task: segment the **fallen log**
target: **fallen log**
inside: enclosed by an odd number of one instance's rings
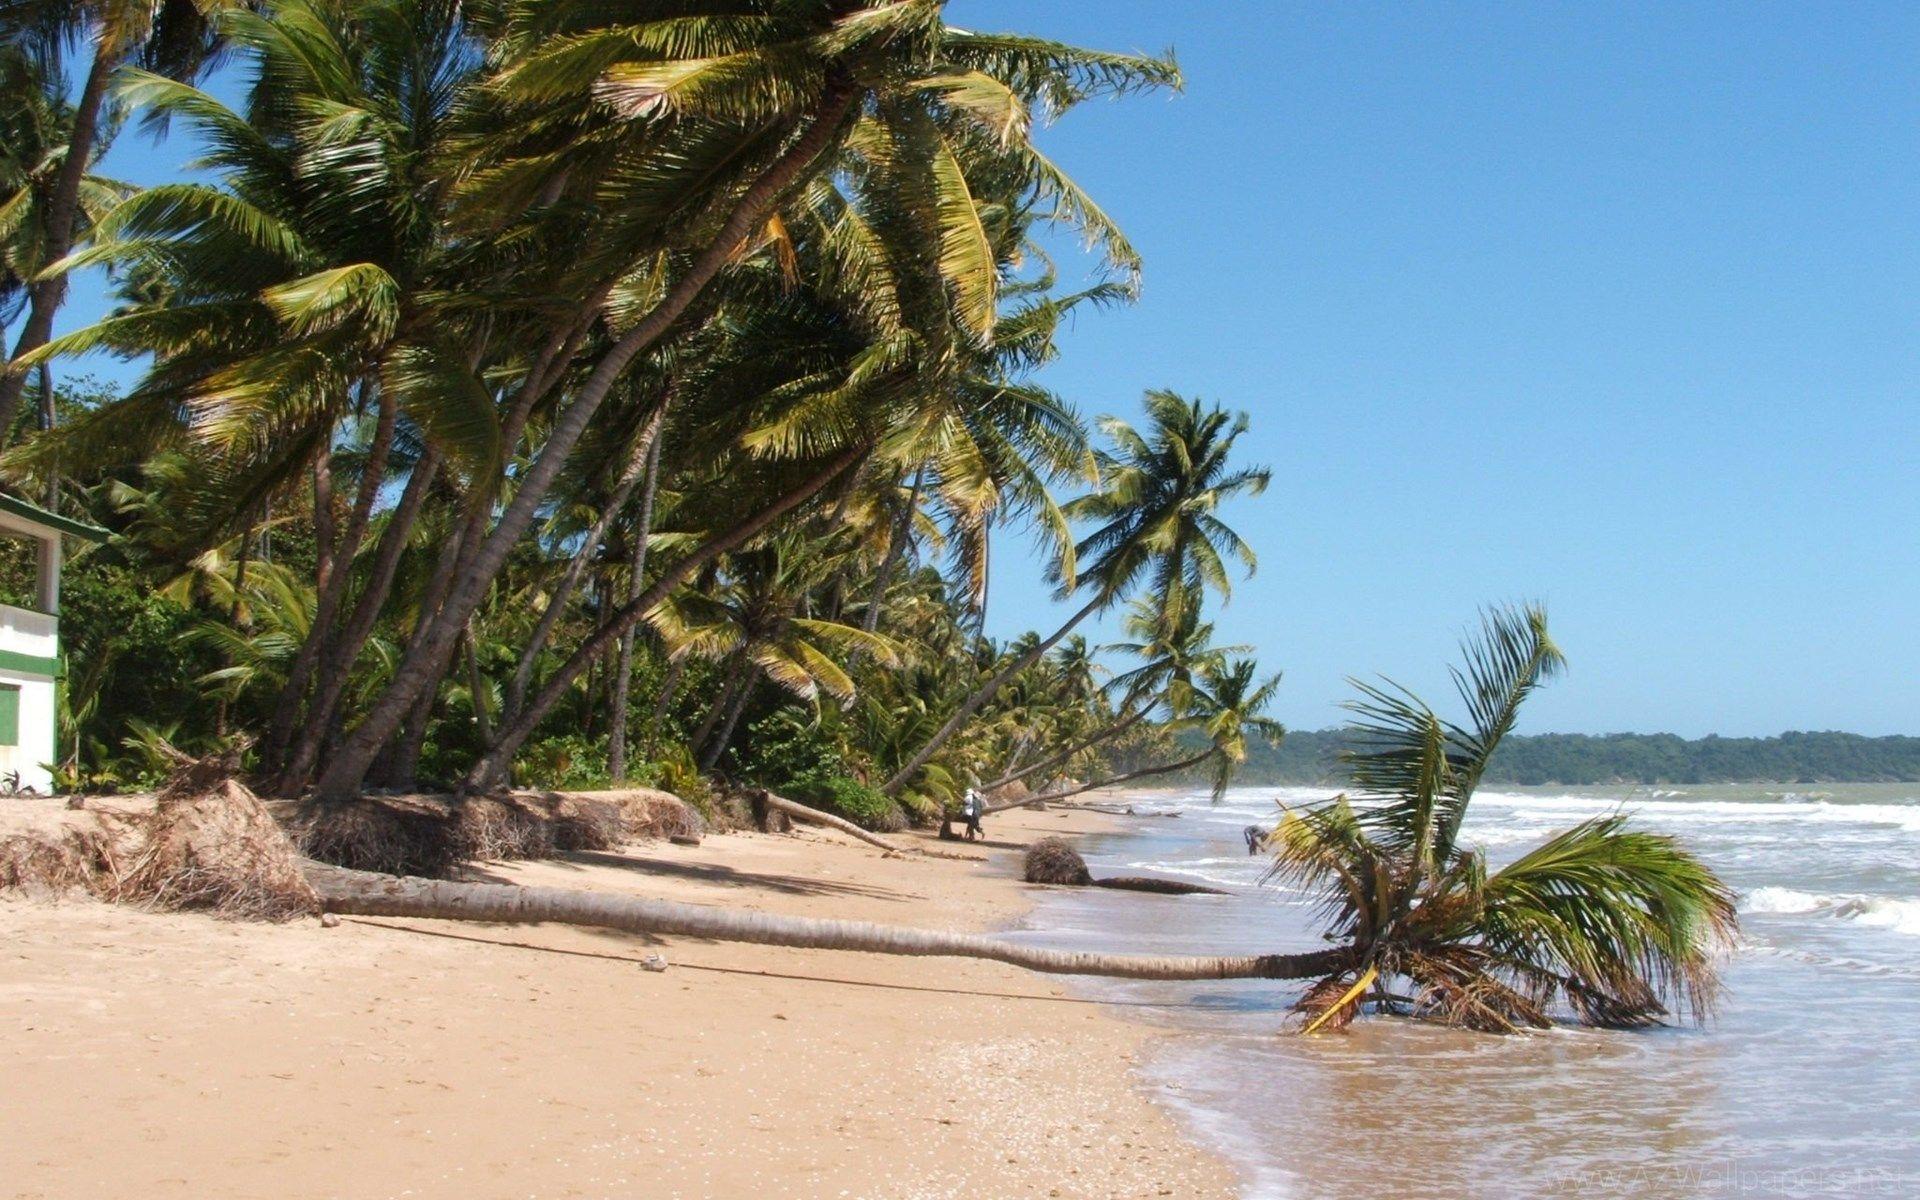
[[[305,873],[327,912],[347,915],[517,923],[551,922],[631,932],[792,947],[921,956],[966,957],[998,961],[1042,973],[1095,975],[1150,980],[1197,980],[1243,978],[1289,979],[1319,977],[1350,968],[1356,957],[1347,947],[1288,955],[1158,956],[1055,950],[973,934],[854,921],[804,918],[603,893],[551,888],[391,877],[308,863]]]

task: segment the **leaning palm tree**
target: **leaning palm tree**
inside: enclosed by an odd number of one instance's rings
[[[1036,762],[1009,771],[981,786],[988,792],[1066,762],[1128,732],[1159,710],[1176,719],[1190,710],[1196,673],[1223,666],[1228,654],[1243,654],[1250,649],[1245,645],[1213,646],[1214,623],[1200,621],[1198,604],[1188,604],[1180,614],[1163,614],[1150,599],[1133,600],[1124,624],[1127,635],[1138,640],[1104,645],[1104,651],[1121,651],[1140,660],[1139,665],[1117,675],[1108,683],[1107,692],[1118,697],[1112,706],[1112,719]],[[1244,752],[1233,762],[1244,761]]]
[[[1461,844],[1461,829],[1476,787],[1530,692],[1564,667],[1540,608],[1490,610],[1453,676],[1468,713],[1464,725],[1445,720],[1396,684],[1357,684],[1362,696],[1352,703],[1359,745],[1346,759],[1354,794],[1284,818],[1267,839],[1275,857],[1271,877],[1312,891],[1350,957],[1309,988],[1296,1007],[1309,1028],[1340,1028],[1366,1006],[1484,1031],[1505,1032],[1547,1027],[1559,1008],[1591,1026],[1634,1027],[1658,1023],[1676,1003],[1703,1019],[1715,998],[1717,953],[1736,932],[1734,894],[1710,870],[1668,836],[1627,829],[1620,813],[1577,824],[1497,871],[1489,868],[1484,851]]]
[[[989,806],[987,811],[995,812],[1063,799],[1091,791],[1121,786],[1135,781],[1190,770],[1209,764],[1215,802],[1222,799],[1239,765],[1246,760],[1249,736],[1273,740],[1285,732],[1279,723],[1263,715],[1278,690],[1279,675],[1259,679],[1257,663],[1247,658],[1205,660],[1195,678],[1186,681],[1178,719],[1165,726],[1173,733],[1197,733],[1205,739],[1199,749],[1171,761],[1131,769],[1117,775],[1047,793]]]
[[[655,350],[748,248],[777,238],[781,205],[840,163],[855,130],[882,107],[912,126],[937,125],[950,110],[995,113],[1007,153],[1017,154],[1026,185],[1051,199],[1062,218],[1100,238],[1118,258],[1124,243],[1096,207],[1027,141],[1027,115],[1035,108],[1050,115],[1089,97],[1174,84],[1179,74],[1171,61],[1088,52],[1030,39],[979,34],[946,26],[938,0],[868,5],[813,0],[774,6],[762,17],[665,17],[646,5],[634,14],[595,6],[511,4],[498,52],[509,63],[489,89],[502,117],[459,188],[468,214],[482,231],[504,213],[526,212],[541,230],[583,205],[617,214],[596,224],[576,262],[577,294],[606,297],[630,310],[580,360],[524,472],[487,533],[476,514],[472,534],[449,561],[451,581],[439,611],[414,640],[386,692],[343,740],[314,785],[321,797],[341,801],[356,793],[374,758],[439,674],[463,623],[498,578],[579,442],[631,363]],[[945,237],[928,249],[978,330],[995,314],[993,262],[978,209],[949,140],[920,137]],[[663,567],[659,578],[575,653],[580,660],[599,655],[681,581],[761,530],[742,523]],[[870,447],[855,439],[771,513],[746,518],[774,520],[868,454]],[[564,305],[550,334],[556,347],[579,344],[600,315],[591,304]],[[530,403],[564,372],[542,372],[522,388]],[[580,668],[570,664],[549,680],[545,696]]]
[[[713,706],[719,727],[701,751],[701,766],[709,770],[719,762],[756,687],[763,678],[803,701],[816,702],[823,694],[847,704],[855,697],[856,685],[838,660],[860,650],[885,667],[898,664],[893,640],[848,624],[803,616],[806,599],[832,571],[834,562],[820,541],[789,533],[765,546],[736,556],[724,573],[722,586],[710,592],[683,591],[665,607],[658,621],[675,656],[693,654],[721,658],[728,664],[725,683]]]
[[[1223,556],[1236,557],[1250,573],[1256,562],[1252,549],[1216,515],[1223,503],[1239,495],[1260,495],[1270,478],[1266,468],[1232,466],[1232,447],[1247,427],[1247,417],[1158,389],[1146,394],[1149,427],[1144,435],[1119,418],[1107,418],[1101,425],[1115,447],[1100,456],[1101,482],[1095,489],[1064,506],[1065,517],[1095,524],[1056,568],[1062,598],[1084,599],[1063,625],[992,675],[969,694],[925,746],[885,783],[884,790],[896,794],[1000,689],[1095,613],[1107,610],[1143,578],[1150,578],[1153,593],[1164,612],[1180,611],[1210,588],[1225,596],[1232,590]]]
[[[89,170],[117,126],[110,108],[109,85],[119,68],[132,62],[172,78],[189,78],[205,67],[216,46],[210,15],[234,3],[225,0],[0,0],[0,25],[9,51],[19,51],[49,80],[62,79],[62,58],[69,47],[91,43],[92,54],[77,98],[64,114],[65,143],[49,157],[40,217],[40,248],[48,265],[62,261],[85,231]],[[9,430],[26,382],[28,363],[21,360],[51,338],[55,316],[67,297],[67,274],[57,267],[33,278],[27,286],[27,315],[8,361],[0,367],[0,430]]]

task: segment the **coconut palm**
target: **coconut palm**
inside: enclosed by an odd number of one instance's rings
[[[55,193],[64,168],[74,112],[63,94],[63,79],[48,79],[20,47],[0,44],[0,325],[9,325],[32,300],[32,286],[44,269],[66,253],[53,240]],[[71,239],[85,239],[95,221],[127,193],[126,186],[88,172],[79,180],[71,222]]]
[[[1223,661],[1226,655],[1247,652],[1248,646],[1213,646],[1214,624],[1198,620],[1198,604],[1186,604],[1182,613],[1170,619],[1151,601],[1144,598],[1132,601],[1124,629],[1136,641],[1107,644],[1101,650],[1123,652],[1139,660],[1139,665],[1113,676],[1105,691],[1116,698],[1108,711],[1110,718],[1082,738],[1070,739],[1055,753],[982,784],[989,791],[1057,766],[1125,734],[1157,711],[1176,719],[1189,711],[1195,674]],[[1080,709],[1092,707],[1082,701]]]
[[[1247,658],[1204,658],[1197,672],[1185,685],[1181,716],[1165,727],[1172,734],[1197,733],[1204,739],[1201,749],[1167,762],[1135,768],[1104,778],[1043,794],[989,806],[990,812],[1061,800],[1090,791],[1116,787],[1141,779],[1168,775],[1210,764],[1214,800],[1220,800],[1231,783],[1236,767],[1245,761],[1249,735],[1272,739],[1284,733],[1282,725],[1264,715],[1278,689],[1279,675],[1259,679],[1257,663]]]
[[[935,123],[947,112],[996,113],[1008,148],[1026,149],[1025,114],[1034,105],[1057,111],[1089,96],[1178,81],[1171,63],[1137,57],[1096,55],[1027,39],[984,36],[947,27],[938,0],[914,0],[877,6],[824,0],[778,6],[755,18],[702,15],[610,23],[602,7],[527,3],[507,11],[499,54],[509,64],[490,93],[502,106],[500,130],[466,178],[471,209],[483,221],[532,207],[566,220],[584,204],[609,214],[581,244],[575,295],[625,297],[626,309],[584,362],[489,534],[471,537],[453,559],[447,595],[385,694],[334,754],[315,788],[331,800],[355,794],[368,766],[424,690],[436,684],[458,631],[498,576],[580,439],[628,366],[665,336],[745,248],[780,241],[775,225],[781,203],[830,164],[855,117],[886,104],[909,122]],[[927,173],[945,233],[935,256],[955,298],[981,327],[993,319],[993,263],[958,161],[928,139]],[[1111,226],[1037,151],[1023,155],[1030,186],[1051,196],[1062,215],[1100,235]],[[654,588],[669,589],[758,530],[721,535],[664,569]],[[596,658],[660,599],[649,588],[581,649]],[[856,441],[792,503],[802,502],[863,456],[868,448]],[[542,695],[567,684],[557,675]],[[597,304],[579,309],[590,324]]]
[[[84,231],[88,170],[105,148],[105,138],[115,126],[108,108],[110,84],[117,70],[130,62],[174,78],[190,78],[206,64],[216,44],[209,17],[232,0],[0,0],[0,26],[8,50],[27,57],[47,81],[61,80],[63,55],[71,46],[91,45],[92,53],[80,92],[64,124],[65,141],[48,176],[39,223],[41,261],[48,266],[63,261]],[[0,377],[0,431],[10,429],[28,376],[23,358],[47,342],[68,287],[65,270],[43,270],[28,286],[28,315]]]
[[[850,625],[801,615],[807,597],[831,572],[834,564],[819,542],[791,534],[734,557],[723,573],[722,585],[712,591],[680,593],[668,608],[661,625],[675,655],[698,654],[728,661],[727,683],[714,705],[720,724],[701,750],[701,766],[709,769],[720,760],[756,684],[763,678],[802,700],[815,701],[823,694],[846,704],[855,697],[855,683],[836,659],[857,648],[885,667],[898,663],[892,639]]]
[[[1495,871],[1482,850],[1462,845],[1460,835],[1475,789],[1527,696],[1565,665],[1539,607],[1488,611],[1453,675],[1467,714],[1464,724],[1444,720],[1408,691],[1391,684],[1358,684],[1356,748],[1346,761],[1353,794],[1284,818],[1270,836],[1274,879],[1316,892],[1331,935],[1344,943],[1351,957],[1310,987],[1296,1007],[1308,1025],[1334,1029],[1350,1023],[1365,1005],[1487,1032],[1547,1027],[1559,1005],[1580,1021],[1609,1028],[1656,1024],[1676,1005],[1702,1019],[1715,999],[1717,952],[1735,933],[1734,893],[1670,837],[1627,828],[1624,814],[1601,816],[1575,826]]]
[[[1230,451],[1247,424],[1246,417],[1165,391],[1150,391],[1145,398],[1149,427],[1144,436],[1122,419],[1108,418],[1100,424],[1115,447],[1101,455],[1100,485],[1064,507],[1067,518],[1096,524],[1056,566],[1060,598],[1086,598],[1058,629],[983,682],[958,707],[932,739],[886,783],[885,790],[896,793],[1005,684],[1091,616],[1110,607],[1145,577],[1162,611],[1173,612],[1211,589],[1225,596],[1232,589],[1222,555],[1233,555],[1251,572],[1257,562],[1251,548],[1215,514],[1225,502],[1239,495],[1260,495],[1270,478],[1266,468],[1232,466]]]

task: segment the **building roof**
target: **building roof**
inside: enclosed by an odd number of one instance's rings
[[[0,490],[0,511],[42,527],[97,543],[106,542],[109,531],[90,523],[70,518],[20,499]]]

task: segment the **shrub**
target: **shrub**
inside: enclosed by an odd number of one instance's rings
[[[611,785],[606,762],[607,749],[605,738],[590,739],[578,734],[565,734],[531,743],[522,749],[513,764],[512,775],[516,785],[540,790],[599,790]]]
[[[899,806],[882,792],[857,780],[843,776],[816,777],[791,781],[786,788],[792,798],[845,818],[864,828],[881,832],[891,832],[906,828],[907,821]]]

